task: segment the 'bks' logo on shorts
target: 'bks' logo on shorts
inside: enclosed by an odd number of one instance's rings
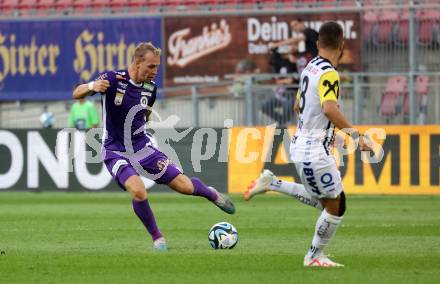
[[[117,92],[115,96],[114,104],[118,106],[120,106],[122,103],[124,95],[123,93]]]
[[[162,159],[164,160],[159,160],[157,163],[157,168],[161,171],[166,167],[167,167],[170,162],[170,160],[168,159]]]

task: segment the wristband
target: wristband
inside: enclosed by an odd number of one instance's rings
[[[89,91],[93,91],[94,87],[94,81],[90,82],[88,84],[88,89]]]

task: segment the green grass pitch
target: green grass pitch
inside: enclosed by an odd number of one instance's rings
[[[320,269],[303,268],[302,263],[303,257],[310,243],[318,211],[286,196],[271,195],[259,196],[249,202],[242,201],[240,196],[234,196],[237,212],[234,216],[226,215],[204,199],[174,194],[150,194],[150,200],[159,225],[168,242],[169,252],[161,253],[152,251],[150,239],[139,220],[134,215],[128,195],[115,193],[21,193],[5,192],[0,194],[0,283],[280,283],[440,283],[440,197],[418,196],[348,196],[348,209],[344,220],[328,250],[335,260],[344,264],[346,268]],[[207,235],[210,226],[219,221],[228,221],[235,225],[239,234],[239,243],[233,250],[213,251],[208,244]]]

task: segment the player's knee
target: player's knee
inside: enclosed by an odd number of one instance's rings
[[[189,195],[192,194],[193,190],[193,185],[190,179],[185,175],[181,174],[182,175],[179,175],[168,185],[172,188],[180,193]]]
[[[130,193],[133,199],[140,201],[147,199],[147,193],[145,189],[143,187],[142,189],[136,188],[138,189],[131,190]]]
[[[141,201],[146,199],[147,197],[147,193],[145,189],[144,185],[139,177],[135,176],[131,176],[124,184],[124,186],[126,189],[131,195],[133,199]]]
[[[340,195],[339,202],[339,209],[338,216],[340,216],[340,217],[344,215],[346,210],[346,200],[345,193],[342,191]]]

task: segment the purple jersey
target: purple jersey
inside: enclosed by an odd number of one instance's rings
[[[109,80],[110,86],[106,92],[102,94],[102,100],[104,131],[103,142],[105,149],[113,151],[127,151],[126,146],[131,136],[131,144],[135,153],[151,141],[145,132],[146,128],[146,120],[145,115],[148,107],[152,107],[156,98],[157,87],[153,81],[149,83],[135,84],[130,78],[127,70],[121,70],[119,71],[108,71],[99,75],[96,80]],[[124,138],[124,130],[126,126],[126,133]]]

